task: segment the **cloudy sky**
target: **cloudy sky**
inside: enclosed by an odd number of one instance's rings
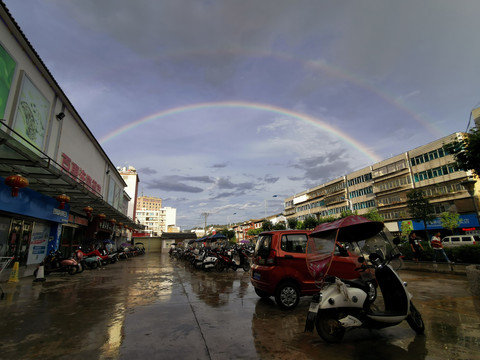
[[[163,205],[177,208],[177,224],[184,229],[204,225],[203,213],[209,213],[208,223],[236,222],[281,212],[286,197],[450,134],[467,129],[471,109],[479,105],[480,39],[478,28],[479,0],[411,0],[394,1],[374,0],[76,0],[3,0],[42,59],[115,165],[135,167],[139,173],[141,194],[163,198]]]

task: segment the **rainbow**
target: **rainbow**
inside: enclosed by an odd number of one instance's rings
[[[385,91],[379,89],[371,84],[371,82],[349,72],[344,69],[332,65],[320,60],[305,59],[282,52],[275,52],[258,49],[249,51],[248,49],[234,49],[218,51],[210,51],[203,49],[190,49],[183,51],[177,51],[176,53],[152,57],[151,61],[163,61],[175,59],[192,58],[203,56],[227,55],[238,57],[252,57],[263,58],[270,57],[287,62],[295,63],[296,65],[310,70],[316,72],[321,72],[338,79],[342,79],[371,93],[405,114],[418,123],[433,136],[438,138],[444,136],[443,132],[432,123],[428,121],[408,107],[407,105],[400,97],[389,94]],[[103,72],[121,71],[111,67],[108,69],[103,69]]]
[[[286,116],[306,122],[318,127],[340,139],[359,151],[368,158],[371,162],[375,163],[381,161],[381,157],[376,154],[367,147],[349,135],[341,131],[325,122],[306,114],[267,104],[250,102],[236,101],[225,101],[221,102],[214,102],[196,103],[172,108],[155,113],[139,119],[124,125],[111,132],[100,139],[100,143],[102,146],[114,138],[123,134],[137,127],[152,121],[178,114],[204,109],[238,108],[255,110],[268,112],[281,115]]]

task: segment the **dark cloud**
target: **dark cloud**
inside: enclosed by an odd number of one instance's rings
[[[335,178],[346,174],[352,171],[352,169],[348,161],[342,159],[344,154],[341,150],[336,152],[332,152],[315,157],[311,157],[300,159],[295,163],[289,165],[289,166],[303,171],[304,175],[303,179],[308,182],[321,183],[329,181]],[[290,176],[289,180],[299,180],[303,178]]]
[[[202,188],[188,185],[177,181],[159,180],[156,180],[149,182],[147,188],[150,189],[156,189],[166,191],[184,192],[191,193],[199,193],[204,191]]]
[[[210,199],[213,200],[228,198],[239,195],[235,192],[223,192],[218,194],[212,198]]]
[[[270,175],[266,175],[264,178],[264,181],[267,183],[272,184],[277,182],[280,178],[281,177],[274,177]]]
[[[147,183],[149,189],[156,189],[166,191],[171,191],[193,193],[199,193],[204,191],[204,189],[199,187],[185,184],[185,182],[215,183],[213,179],[207,176],[184,176],[173,175],[169,176],[166,176],[156,180],[151,181]]]
[[[218,164],[215,164],[210,167],[212,168],[224,168],[228,166],[228,164],[226,163],[222,163]]]
[[[219,189],[236,189],[237,191],[241,191],[254,189],[256,184],[253,182],[234,183],[229,180],[231,179],[227,177],[223,177],[218,179],[216,184]]]
[[[141,168],[137,169],[137,173],[140,175],[143,174],[148,175],[152,175],[157,173],[157,170],[153,169],[149,167],[144,167],[146,168]]]
[[[174,175],[170,175],[162,178],[166,181],[172,181],[170,182],[181,181],[199,182],[204,183],[215,183],[214,179],[208,176],[188,176]]]

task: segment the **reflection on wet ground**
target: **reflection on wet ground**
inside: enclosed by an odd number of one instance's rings
[[[353,359],[480,359],[480,299],[469,294],[466,276],[406,271],[400,272],[426,322],[426,336],[417,336],[406,323],[382,330],[357,329],[346,334],[343,344],[333,345],[324,343],[316,333],[303,333],[310,298],[302,298],[298,307],[290,312],[281,311],[272,300],[260,300],[254,292],[249,280],[249,275],[242,270],[219,273],[195,270],[182,262],[169,259],[167,255],[149,254],[100,269],[72,276],[59,274],[50,275],[45,283],[32,283],[33,278],[22,278],[17,284],[2,284],[6,293],[5,298],[0,301],[0,331],[2,338],[0,345],[0,359],[230,359],[316,359],[320,358]]]

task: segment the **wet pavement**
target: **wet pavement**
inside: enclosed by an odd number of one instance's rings
[[[342,344],[326,344],[316,333],[303,333],[310,297],[302,298],[297,308],[289,312],[280,311],[273,300],[262,300],[255,294],[247,273],[240,269],[236,272],[208,273],[193,269],[182,262],[170,259],[167,254],[153,253],[123,261],[97,270],[88,270],[76,275],[50,274],[45,282],[33,282],[33,277],[23,277],[16,283],[1,283],[6,295],[0,302],[0,359],[250,359],[456,359],[480,359],[480,298],[470,295],[465,275],[404,270],[399,273],[414,297],[415,304],[422,314],[426,325],[425,336],[417,336],[405,322],[397,326],[381,330],[357,329],[347,333]]]

